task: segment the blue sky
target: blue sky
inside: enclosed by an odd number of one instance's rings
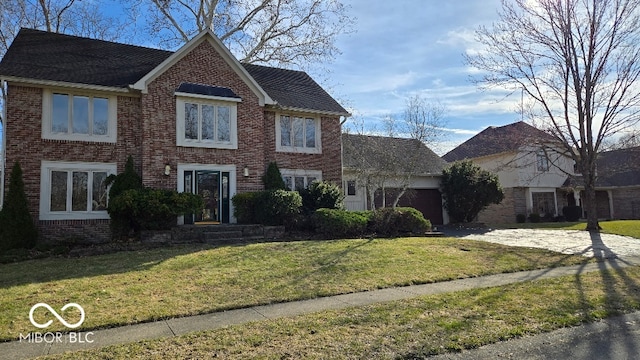
[[[338,45],[342,53],[331,66],[330,79],[326,82],[334,85],[329,90],[361,121],[370,129],[382,130],[380,120],[388,114],[399,114],[403,111],[407,97],[418,94],[429,101],[438,101],[446,106],[446,137],[438,144],[431,145],[435,151],[442,154],[487,127],[503,125],[520,120],[520,115],[515,111],[521,98],[519,93],[506,97],[506,93],[497,91],[489,92],[479,90],[468,78],[473,72],[464,63],[463,53],[479,49],[473,39],[475,29],[482,24],[490,25],[496,18],[501,0],[455,0],[447,1],[425,0],[374,1],[370,0],[352,0],[344,2],[351,5],[350,12],[357,18],[356,33],[340,37]]]

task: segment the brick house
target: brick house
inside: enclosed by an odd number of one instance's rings
[[[234,223],[231,197],[236,193],[262,189],[261,178],[269,162],[276,160],[287,183],[306,185],[316,178],[341,183],[341,118],[349,113],[304,72],[240,63],[211,31],[204,31],[174,52],[22,28],[0,63],[0,79],[7,90],[3,141],[5,165],[8,169],[17,161],[21,163],[30,209],[45,242],[73,237],[105,242],[109,237],[109,217],[105,209],[108,199],[103,183],[107,175],[121,172],[130,154],[145,186],[198,193],[205,198],[205,210],[184,221]],[[4,170],[3,186],[11,174]]]
[[[499,127],[489,127],[443,156],[445,160],[451,162],[459,160],[469,159],[482,168],[496,173],[504,190],[505,196],[501,204],[491,205],[479,214],[478,221],[490,223],[515,223],[517,214],[528,215],[535,212],[544,217],[561,216],[563,207],[576,205],[581,206],[584,193],[581,176],[576,170],[573,160],[565,154],[552,136],[521,121]],[[601,219],[640,219],[640,148],[634,148],[601,153],[597,161],[598,177],[596,181],[596,196],[598,216]]]

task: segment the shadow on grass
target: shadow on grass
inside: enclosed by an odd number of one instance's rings
[[[214,246],[203,244],[188,244],[130,251],[121,251],[107,254],[87,256],[76,258],[57,257],[29,260],[6,264],[0,264],[0,288],[5,288],[22,285],[85,277],[115,274],[147,270],[163,262],[176,257],[214,248]]]

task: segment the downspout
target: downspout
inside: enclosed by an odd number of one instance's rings
[[[0,91],[2,94],[2,115],[0,120],[0,124],[2,127],[2,141],[0,151],[0,209],[2,209],[4,202],[5,177],[6,149],[6,116],[7,112],[6,91],[6,80],[0,80]]]

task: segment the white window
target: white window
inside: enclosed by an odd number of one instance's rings
[[[236,102],[230,101],[208,101],[204,99],[198,99],[178,98],[177,103],[177,146],[237,149],[237,107]]]
[[[281,115],[276,117],[276,150],[284,152],[320,153],[321,153],[320,134],[320,123],[319,119],[311,117],[298,117],[287,115]]]
[[[87,163],[55,162],[43,161],[41,167],[40,220],[92,219],[110,219],[106,210],[108,203],[108,190],[105,186],[106,177],[116,172],[117,167],[115,163]]]
[[[554,192],[531,192],[532,200],[532,211],[539,214],[544,215],[554,215],[557,213],[556,208],[556,200]]]
[[[544,150],[540,150],[536,153],[536,157],[537,169],[538,171],[545,172],[549,170],[549,161],[547,156]]]
[[[307,188],[309,185],[315,181],[322,181],[322,172],[314,170],[288,169],[282,169],[280,171],[286,186],[290,190],[298,190]]]
[[[43,98],[42,137],[46,139],[86,141],[116,143],[117,126],[116,116],[117,110],[117,97],[104,95],[72,93],[62,91],[44,90]]]

